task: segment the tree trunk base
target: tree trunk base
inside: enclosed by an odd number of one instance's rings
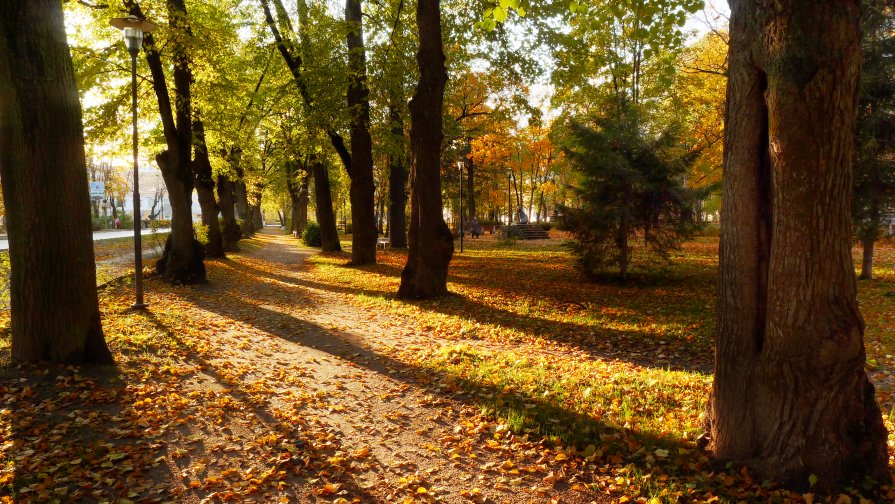
[[[448,267],[454,251],[453,237],[446,223],[441,220],[433,240],[425,242],[428,249],[424,253],[420,253],[419,246],[412,242],[407,263],[401,274],[401,283],[397,295],[398,299],[436,299],[448,293],[446,282]]]
[[[225,252],[237,252],[241,250],[238,243],[242,236],[242,231],[236,223],[235,221],[225,221],[222,231],[223,244]]]
[[[162,257],[156,262],[156,272],[174,284],[197,284],[207,282],[206,269],[203,261],[205,257],[205,250],[201,243],[194,239],[192,241],[192,252],[191,257],[182,257],[175,253],[171,246],[171,238],[169,237],[166,242]]]

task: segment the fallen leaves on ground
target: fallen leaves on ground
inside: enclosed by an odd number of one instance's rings
[[[582,284],[558,241],[507,247],[493,240],[477,240],[453,260],[447,299],[408,303],[394,299],[405,256],[401,251],[381,252],[377,266],[348,268],[346,254],[314,255],[291,238],[262,234],[246,244],[247,252],[208,263],[210,285],[177,288],[150,278],[146,283],[149,312],[132,313],[130,285],[109,285],[101,294],[104,328],[118,364],[113,368],[11,366],[0,371],[0,500],[23,502],[218,502],[235,501],[280,502],[712,502],[729,501],[816,502],[812,494],[794,494],[753,479],[747,470],[715,468],[696,444],[710,380],[717,240],[703,239],[687,245],[677,263],[662,276],[646,277],[633,286]],[[876,379],[889,376],[892,340],[886,323],[892,275],[861,286],[861,301],[868,323],[868,346]],[[879,387],[880,399],[889,400],[891,388]],[[861,502],[856,493],[839,500]]]

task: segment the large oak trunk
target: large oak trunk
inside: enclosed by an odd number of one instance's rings
[[[317,221],[321,229],[322,243],[322,252],[337,252],[341,250],[335,216],[332,203],[331,191],[328,172],[326,167],[322,162],[312,159],[309,162],[315,183],[315,191],[316,213]]]
[[[748,465],[760,476],[796,487],[809,487],[809,476],[815,475],[821,490],[832,490],[869,476],[880,480],[887,474],[886,434],[871,385],[864,371],[863,323],[857,307],[855,278],[851,257],[851,184],[853,135],[860,53],[858,21],[860,1],[816,2],[809,8],[796,1],[731,1],[732,10],[718,308],[715,377],[708,418],[715,457]]]
[[[250,207],[248,199],[248,194],[247,187],[243,179],[242,181],[243,173],[239,173],[240,180],[234,181],[235,210],[236,216],[241,222],[241,232],[244,237],[251,237],[255,231],[254,223],[252,219]]]
[[[171,223],[171,231],[166,241],[162,256],[156,263],[156,272],[175,283],[203,283],[206,279],[206,270],[204,264],[205,249],[195,238],[192,223],[191,196],[193,187],[191,174],[187,170],[171,168],[178,165],[178,161],[171,162],[170,151],[164,151],[155,157],[160,168],[167,187],[172,216]]]
[[[144,48],[147,63],[150,69],[167,148],[155,157],[165,182],[172,211],[172,226],[162,257],[155,264],[159,274],[176,283],[205,282],[204,247],[195,239],[192,223],[191,203],[194,178],[191,165],[193,137],[192,132],[191,91],[192,76],[187,42],[191,35],[184,0],[166,0],[169,22],[173,30],[184,34],[183,38],[175,37],[171,44],[175,101],[172,105],[160,53],[151,34],[144,34]],[[129,13],[141,19],[146,18],[136,0],[125,0],[125,6]]]
[[[404,149],[398,147],[404,145],[404,127],[400,111],[397,105],[390,105],[391,132],[397,152],[392,152],[389,157],[389,211],[388,218],[389,239],[391,248],[407,248],[406,225],[407,190],[408,170],[406,163],[406,155]]]
[[[398,296],[402,298],[434,298],[446,294],[448,266],[453,253],[453,237],[443,218],[440,173],[440,159],[442,136],[443,93],[447,79],[441,33],[440,0],[419,0],[416,17],[420,42],[417,58],[420,71],[419,83],[410,104],[411,118],[411,209],[408,258],[402,273]]]
[[[104,339],[99,312],[80,104],[64,26],[61,3],[54,0],[31,0],[27,2],[2,2],[0,20],[0,169],[9,241],[12,357],[27,362],[49,361],[64,363],[112,363],[112,356]]]
[[[222,221],[222,236],[224,248],[226,252],[232,252],[239,251],[238,241],[242,238],[242,233],[236,220],[235,211],[234,183],[230,179],[222,175],[218,177],[217,189]]]
[[[210,161],[205,140],[204,125],[201,120],[196,120],[193,126],[195,133],[195,153],[193,163],[193,170],[197,195],[201,211],[202,222],[206,229],[207,242],[205,246],[205,253],[208,258],[221,258],[225,257],[223,238],[218,218],[219,208],[214,195],[214,183]]]
[[[348,29],[346,37],[349,54],[349,65],[350,73],[347,100],[351,117],[350,134],[351,155],[350,182],[351,211],[353,224],[351,258],[351,263],[355,265],[374,264],[376,260],[376,245],[378,233],[376,227],[375,214],[372,142],[369,130],[370,118],[370,109],[366,79],[365,49],[364,45],[361,0],[346,0],[345,16]]]
[[[250,205],[251,215],[254,228],[259,231],[263,229],[264,225],[264,221],[261,207],[260,200],[258,204]]]
[[[287,176],[287,188],[290,195],[291,205],[290,232],[297,236],[301,236],[307,224],[307,212],[309,201],[309,185],[308,181],[309,177],[304,169],[299,169],[300,165],[298,162],[286,162]]]

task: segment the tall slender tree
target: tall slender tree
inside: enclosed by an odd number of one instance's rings
[[[828,2],[737,0],[731,2],[730,51],[718,308],[714,389],[707,414],[715,457],[750,466],[759,476],[806,489],[814,481],[821,490],[833,490],[868,477],[882,481],[887,475],[887,437],[873,388],[865,372],[864,325],[857,306],[855,277],[851,256],[851,214],[853,139],[860,59],[859,0]]]
[[[376,253],[377,231],[374,213],[374,191],[372,138],[370,132],[370,113],[369,92],[367,86],[366,55],[363,36],[362,0],[346,0],[345,17],[347,28],[347,40],[349,69],[350,73],[347,97],[350,119],[351,166],[349,172],[351,180],[350,189],[351,209],[353,225],[351,260],[354,265],[372,264],[376,262]]]
[[[441,156],[443,99],[447,77],[442,41],[440,0],[419,0],[416,15],[420,46],[417,55],[420,74],[418,86],[410,104],[411,118],[411,207],[408,260],[402,272],[398,296],[402,298],[437,298],[447,293],[447,275],[454,248],[452,235],[443,218],[440,174]]]
[[[350,172],[352,164],[351,154],[346,146],[343,138],[328,121],[317,121],[324,123],[322,127],[314,127],[314,122],[310,120],[310,116],[318,113],[315,107],[315,101],[306,81],[303,69],[303,58],[310,49],[310,40],[303,34],[301,38],[301,44],[296,44],[293,30],[281,0],[273,0],[274,12],[270,7],[270,0],[261,0],[265,21],[275,40],[277,48],[292,76],[305,108],[305,113],[310,130],[322,129],[339,157],[344,167]],[[317,218],[323,239],[323,251],[332,252],[341,250],[337,232],[335,215],[332,204],[329,175],[326,165],[315,157],[309,161],[315,184],[315,199],[317,211]],[[308,22],[307,3],[303,0],[299,0],[298,5],[299,22],[306,28]],[[372,215],[372,204],[370,210]]]
[[[47,361],[66,363],[111,363],[112,356],[105,342],[98,305],[81,111],[64,25],[61,3],[55,0],[1,1],[0,6],[0,169],[10,247],[12,356],[17,359],[30,362]]]
[[[861,79],[855,140],[854,215],[855,228],[863,249],[860,279],[872,279],[875,243],[884,233],[884,216],[891,207],[895,190],[895,99],[895,40],[890,36],[895,26],[895,0],[864,0],[862,18],[862,54]]]
[[[389,198],[390,202],[388,215],[389,227],[389,241],[392,248],[407,248],[406,218],[408,169],[406,161],[406,142],[404,134],[404,125],[399,107],[397,103],[397,97],[393,94],[393,103],[389,106],[390,132],[392,136],[392,150],[389,154]]]
[[[310,171],[314,179],[316,210],[316,217],[321,229],[322,252],[337,252],[342,250],[339,242],[335,215],[333,211],[331,186],[328,171],[326,164],[313,155],[309,159]]]
[[[221,258],[225,257],[224,243],[218,216],[220,209],[215,197],[215,185],[206,140],[204,124],[197,109],[193,123],[195,153],[192,167],[198,199],[201,209],[202,224],[206,227],[207,242],[205,248],[207,257],[216,258]]]
[[[172,51],[174,91],[175,98],[173,106],[165,75],[165,66],[152,34],[145,34],[144,51],[151,72],[165,139],[166,149],[155,157],[166,185],[172,213],[171,233],[167,239],[163,255],[156,264],[157,272],[174,282],[183,283],[203,282],[207,279],[204,263],[205,249],[196,239],[192,222],[192,193],[194,186],[194,176],[192,170],[192,155],[193,139],[190,86],[192,79],[188,49],[191,37],[186,8],[184,0],[167,0],[167,7],[172,36],[170,44]],[[129,13],[141,19],[145,17],[139,4],[134,0],[125,0],[125,6]]]

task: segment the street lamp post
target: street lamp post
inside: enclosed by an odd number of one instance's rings
[[[134,220],[135,273],[136,301],[132,307],[134,309],[142,309],[146,308],[143,295],[142,272],[142,252],[139,183],[137,109],[137,92],[136,69],[137,56],[141,48],[144,34],[153,30],[156,25],[148,21],[139,19],[133,15],[126,18],[114,18],[109,23],[114,27],[122,30],[125,44],[131,57],[132,83],[132,117],[133,139],[133,186]]]
[[[457,164],[460,178],[460,191],[459,218],[460,248],[460,252],[463,252],[464,239],[463,216],[463,162],[459,160]]]

